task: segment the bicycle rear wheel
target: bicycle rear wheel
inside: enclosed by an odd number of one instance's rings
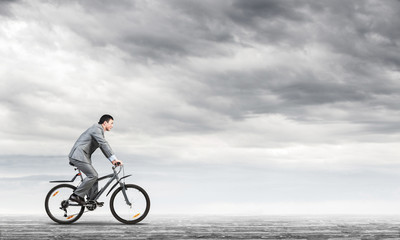
[[[51,219],[56,222],[62,224],[69,224],[74,222],[78,220],[82,215],[84,211],[84,206],[79,205],[76,203],[68,200],[70,196],[76,188],[75,186],[68,184],[60,184],[51,189],[48,193],[45,199],[45,206],[46,212]]]
[[[113,215],[117,220],[123,223],[128,224],[135,224],[143,220],[147,215],[149,211],[150,207],[150,200],[148,195],[144,189],[136,185],[132,184],[125,184],[125,191],[130,202],[131,206],[126,203],[124,195],[121,187],[115,190],[111,197],[110,202],[110,208]]]

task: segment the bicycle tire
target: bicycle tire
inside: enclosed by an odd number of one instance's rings
[[[47,215],[54,221],[61,224],[70,224],[78,220],[82,215],[84,211],[84,206],[81,206],[80,211],[78,206],[77,208],[78,212],[78,213],[65,217],[65,221],[60,217],[56,217],[54,211],[53,213],[50,209],[49,203],[50,199],[51,199],[58,195],[59,191],[63,188],[67,188],[67,192],[66,194],[63,198],[56,200],[55,201],[55,205],[57,205],[57,202],[61,200],[63,201],[65,200],[69,200],[64,198],[66,196],[70,197],[69,196],[76,188],[75,186],[68,184],[61,184],[54,187],[50,190],[46,196],[45,201],[45,207]],[[62,212],[61,208],[58,212],[59,215],[61,210],[61,212]],[[73,191],[69,191],[68,189],[69,188]],[[61,201],[59,206],[61,207]]]
[[[125,224],[135,224],[141,221],[146,217],[149,212],[150,208],[150,199],[147,193],[144,189],[137,185],[131,184],[126,184],[125,187],[128,198],[134,206],[134,210],[131,205],[130,208],[131,213],[130,213],[117,209],[115,209],[121,207],[117,204],[121,202],[124,202],[119,205],[124,205],[125,204],[124,208],[128,207],[123,196],[122,187],[120,187],[114,191],[111,197],[110,202],[110,209],[114,217],[119,221]],[[129,217],[129,213],[133,215],[133,220],[129,220],[126,216],[127,214]],[[118,199],[118,203],[116,203],[117,199]]]

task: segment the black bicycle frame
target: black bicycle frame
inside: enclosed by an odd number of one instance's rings
[[[95,199],[90,199],[96,201],[101,196],[111,183],[115,180],[117,181],[111,188],[107,194],[106,196],[108,196],[113,189],[119,184],[120,184],[126,203],[130,206],[132,205],[129,200],[126,194],[126,191],[125,184],[120,181],[123,179],[131,176],[133,175],[128,175],[124,176],[121,178],[118,177],[118,172],[114,169],[117,167],[113,166],[112,168],[114,172],[115,173],[111,174],[101,177],[97,180],[97,182],[103,180],[107,178],[111,178],[108,181],[100,190],[96,195]],[[72,182],[74,182],[77,177],[80,176],[81,180],[82,183],[83,179],[83,178],[80,170],[78,169],[79,172],[70,180],[64,180],[50,181],[50,183]],[[77,168],[74,169],[77,170]]]

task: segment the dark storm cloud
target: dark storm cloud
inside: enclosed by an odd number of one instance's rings
[[[164,2],[148,2],[144,1],[101,4],[82,1],[74,1],[74,4],[62,2],[53,3],[49,2],[46,4],[65,5],[74,8],[74,12],[82,17],[71,16],[61,13],[60,18],[55,20],[55,24],[59,24],[65,26],[91,42],[96,47],[114,46],[129,54],[134,60],[144,64],[148,60],[160,63],[172,63],[189,56],[209,57],[229,54],[230,50],[222,48],[217,44],[233,42],[233,38],[229,29],[230,25],[225,26],[213,15],[209,16],[207,10],[213,8],[204,3],[197,5],[195,1],[190,4],[179,2],[172,3]],[[198,11],[206,16],[202,19],[197,19],[191,14]],[[186,5],[191,5],[192,11],[186,9]]]
[[[163,83],[164,90],[172,92],[182,102],[201,111],[190,113],[174,111],[166,104],[150,114],[162,122],[168,122],[172,129],[200,132],[204,130],[215,130],[217,123],[199,117],[209,111],[235,119],[243,119],[252,114],[281,114],[289,118],[306,120],[310,118],[326,119],[316,108],[337,108],[348,113],[342,120],[357,122],[361,111],[370,107],[379,107],[395,111],[399,109],[393,100],[398,98],[399,85],[393,77],[399,69],[400,56],[398,48],[400,32],[396,28],[400,18],[398,1],[281,1],[267,1],[251,0],[247,1],[93,1],[42,1],[38,3],[51,8],[50,16],[54,16],[50,24],[54,27],[60,26],[76,33],[78,37],[88,41],[93,49],[75,49],[83,54],[92,54],[98,50],[113,47],[128,55],[128,65],[141,65],[153,69],[169,66],[178,70],[167,77],[161,74],[154,76]],[[214,69],[197,68],[191,62],[195,59],[207,61],[234,58],[244,51],[260,52],[261,56],[257,66],[225,68],[224,62]],[[30,12],[20,17],[42,22],[44,17]],[[266,49],[273,49],[275,54],[268,55]],[[348,109],[342,109],[340,103],[347,103]],[[245,66],[250,59],[244,59],[240,62]],[[315,55],[320,56],[320,61],[314,59]],[[286,54],[286,59],[281,58],[280,54]],[[278,64],[268,65],[271,61]],[[14,99],[18,103],[22,100]]]
[[[296,66],[296,62],[272,68],[267,66],[263,69],[236,70],[201,72],[191,72],[190,76],[194,82],[198,82],[204,87],[196,89],[196,95],[191,90],[186,96],[184,87],[176,86],[187,102],[199,108],[211,109],[236,119],[243,119],[249,114],[266,114],[275,113],[282,114],[290,118],[300,119],[317,118],[324,119],[324,115],[312,115],[308,109],[310,107],[331,105],[334,110],[335,104],[346,103],[354,106],[353,111],[346,109],[348,115],[341,120],[359,122],[360,111],[370,108],[381,107],[398,111],[398,106],[392,104],[393,98],[397,98],[400,86],[387,72],[397,72],[400,66],[399,41],[399,31],[395,31],[400,18],[398,1],[381,2],[373,1],[237,1],[220,3],[175,1],[173,6],[166,7],[164,11],[181,17],[179,24],[172,23],[162,15],[155,22],[168,21],[174,25],[173,29],[164,28],[154,32],[165,33],[163,38],[151,35],[152,41],[142,40],[141,49],[150,49],[151,54],[146,54],[157,61],[183,61],[190,57],[210,58],[232,56],[238,51],[248,48],[272,47],[282,52],[298,49],[311,49],[318,45],[325,56],[325,62],[313,62],[323,67],[324,71],[317,71],[313,65]],[[211,100],[219,97],[228,100],[231,104],[221,107]],[[133,40],[127,42],[134,43],[141,37],[131,35]],[[385,127],[376,127],[372,123],[370,128],[379,131]],[[368,117],[375,118],[374,113],[370,112]],[[271,102],[269,96],[279,100]],[[222,46],[229,46],[228,51]],[[359,109],[360,104],[366,107]],[[327,74],[331,69],[333,74]]]
[[[398,48],[400,33],[396,29],[397,23],[400,19],[400,3],[396,1],[378,2],[380,1],[331,1],[326,3],[319,17],[325,24],[320,30],[320,34],[316,36],[316,40],[321,42],[332,48],[333,51],[352,57],[359,60],[363,60],[367,68],[369,64],[387,65],[387,67],[392,67],[399,69],[399,63]]]
[[[1,0],[0,3],[0,16],[3,15],[9,17],[13,16],[12,15],[12,12],[11,7],[12,9],[12,4],[14,4],[20,2],[19,0]]]
[[[249,43],[245,46],[250,47],[255,44],[274,46],[284,53],[292,48],[309,49],[319,45],[326,56],[326,62],[315,63],[323,66],[325,71],[332,69],[334,75],[316,71],[313,65],[306,65],[299,68],[291,63],[272,68],[243,70],[231,70],[222,72],[199,73],[197,79],[204,83],[204,98],[192,98],[192,103],[200,107],[213,108],[218,105],[207,102],[207,97],[222,96],[233,103],[225,112],[235,118],[240,118],[252,113],[282,113],[290,117],[303,118],[308,106],[344,103],[374,107],[394,108],[397,112],[398,108],[392,104],[393,97],[398,96],[399,85],[393,77],[388,76],[388,72],[395,73],[399,68],[398,32],[395,24],[399,22],[399,1],[390,1],[384,4],[374,1],[325,1],[314,3],[307,1],[241,1],[233,3],[232,8],[224,10],[231,13],[220,19],[231,18],[236,34],[245,29],[248,35],[239,35],[242,41]],[[356,121],[359,109],[355,108],[353,112],[349,111],[348,121]],[[271,102],[265,100],[265,96],[275,96],[281,101]],[[383,100],[387,96],[387,101]]]
[[[399,10],[398,1],[387,1],[384,5],[379,2],[363,1],[266,1],[253,0],[249,1],[174,1],[170,2],[120,1],[116,2],[100,1],[45,2],[49,4],[53,4],[60,9],[64,6],[75,6],[74,11],[78,16],[61,14],[60,19],[54,19],[55,24],[65,25],[82,36],[88,39],[95,45],[103,46],[112,45],[117,47],[128,53],[135,59],[150,59],[157,62],[173,62],[183,58],[192,56],[209,57],[233,54],[236,48],[244,46],[250,46],[254,43],[267,45],[276,44],[288,47],[303,47],[307,44],[317,42],[332,47],[334,51],[354,56],[358,58],[370,58],[378,53],[387,54],[377,58],[389,61],[398,62],[398,57],[394,54],[387,56],[388,47],[395,47],[399,34],[395,29]],[[375,35],[388,39],[390,43],[381,43],[375,46],[376,42],[369,42]],[[224,48],[224,44],[228,44],[228,49]]]
[[[247,22],[251,24],[254,23],[254,19],[260,18],[261,19],[284,19],[296,21],[300,21],[304,20],[304,16],[297,11],[299,6],[304,5],[304,1],[266,1],[260,0],[240,1],[237,0],[232,2],[233,7],[235,12],[240,13],[236,15],[232,15],[233,18],[236,17],[238,18],[237,22]]]
[[[332,76],[317,73],[311,69],[303,68],[298,70],[282,66],[278,69],[268,68],[261,70],[238,71],[234,70],[218,73],[205,74],[199,78],[203,84],[201,88],[196,88],[196,93],[187,90],[186,98],[192,104],[200,108],[210,109],[228,115],[235,119],[242,119],[251,114],[282,114],[290,118],[302,119],[315,118],[329,120],[361,121],[359,112],[376,107],[385,108],[389,110],[398,111],[400,107],[395,103],[399,96],[400,87],[394,80],[385,78],[379,71],[380,67],[366,70],[370,73],[359,74],[363,70],[355,71],[344,69]],[[344,109],[348,114],[342,119],[327,119],[322,115],[311,114],[307,116],[309,108],[319,108]],[[221,108],[218,102],[209,100],[219,98],[229,100],[230,104]],[[384,120],[385,116],[371,111],[371,117],[376,114]],[[185,92],[184,87],[176,87],[181,94]],[[341,104],[353,106],[353,111],[349,106],[346,110]],[[361,110],[358,106],[365,106]]]

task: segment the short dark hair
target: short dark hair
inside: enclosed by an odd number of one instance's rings
[[[109,122],[110,119],[114,120],[112,116],[107,114],[106,114],[102,116],[99,121],[98,124],[103,124],[105,122]]]

